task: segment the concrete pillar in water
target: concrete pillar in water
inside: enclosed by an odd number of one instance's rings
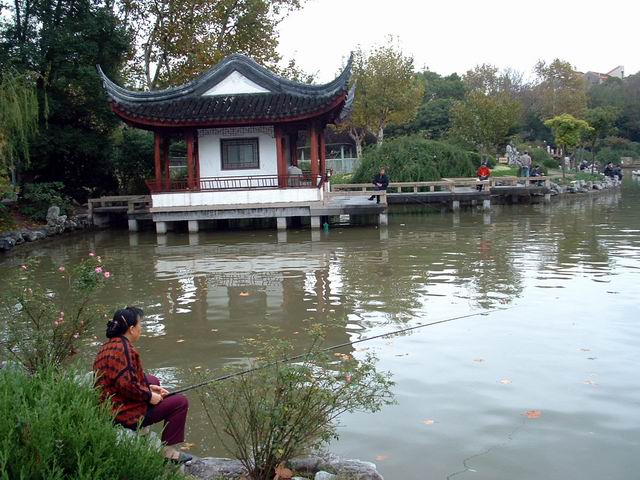
[[[311,228],[314,229],[319,229],[321,225],[320,224],[320,217],[318,216],[311,216],[310,218]]]
[[[483,200],[483,209],[486,210],[490,210],[491,208],[491,201],[490,199],[487,199]]]
[[[189,220],[188,223],[188,229],[189,233],[198,233],[199,231],[199,224],[198,220]]]
[[[199,245],[200,242],[199,235],[198,233],[189,233],[189,245],[191,246],[195,246]]]
[[[130,232],[137,232],[139,229],[139,225],[137,220],[133,219],[128,219],[128,228]]]
[[[157,234],[161,235],[165,235],[167,232],[168,227],[167,222],[163,222],[159,221],[161,222],[155,222],[156,232]]]
[[[548,193],[544,195],[544,202],[546,203],[550,203],[551,201],[551,195],[552,194]]]
[[[379,229],[379,239],[382,240],[388,240],[389,237],[388,232],[388,228],[385,226],[381,226]]]
[[[132,246],[138,246],[139,244],[139,236],[137,233],[133,233],[129,235],[129,245]]]
[[[471,202],[472,206],[476,206],[477,204],[477,200],[475,199],[474,198]]]
[[[388,224],[388,215],[385,211],[385,213],[380,213],[379,216],[379,225],[383,226],[387,226]]]
[[[491,214],[489,213],[484,213],[483,216],[483,221],[484,225],[491,225]]]
[[[277,242],[280,243],[286,243],[287,241],[287,234],[286,230],[282,230],[277,232]]]
[[[453,200],[452,203],[452,208],[455,212],[456,211],[460,209],[460,201],[458,200]]]
[[[321,239],[321,234],[319,229],[314,229],[311,231],[311,235],[312,241],[320,241]]]
[[[287,221],[286,217],[277,217],[277,229],[280,230],[286,230],[287,226]]]
[[[455,210],[453,214],[453,225],[459,225],[460,223],[460,217],[459,210]]]

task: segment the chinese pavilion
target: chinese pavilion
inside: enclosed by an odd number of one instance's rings
[[[159,234],[166,231],[165,221],[189,220],[190,231],[197,231],[197,221],[221,217],[210,213],[221,209],[282,208],[288,205],[322,201],[325,181],[325,160],[324,131],[327,125],[338,122],[347,115],[353,102],[354,90],[348,87],[351,74],[351,58],[337,78],[324,85],[305,84],[281,78],[244,55],[233,54],[191,82],[164,90],[145,92],[131,91],[114,84],[98,66],[112,111],[130,126],[155,132],[154,153],[155,177],[146,181],[152,196],[152,216]],[[186,145],[186,176],[180,179],[172,178],[169,148],[172,141],[184,139]],[[298,167],[297,148],[299,139],[304,138],[310,149],[310,167],[303,171]]]

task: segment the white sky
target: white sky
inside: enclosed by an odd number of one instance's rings
[[[293,14],[281,24],[280,52],[286,59],[293,58],[306,72],[318,72],[317,81],[331,81],[342,64],[342,60],[358,43],[364,48],[383,42],[388,34],[399,37],[401,46],[406,53],[414,56],[416,68],[425,66],[439,74],[463,73],[477,64],[490,63],[502,68],[510,67],[523,72],[528,76],[538,59],[551,60],[557,57],[570,62],[580,71],[607,72],[618,65],[625,66],[625,76],[640,71],[640,3],[635,0],[445,0],[434,1],[387,0],[308,0],[303,9]]]

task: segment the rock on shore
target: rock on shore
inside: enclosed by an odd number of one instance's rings
[[[18,245],[28,242],[32,242],[63,233],[78,230],[82,230],[92,227],[92,222],[90,216],[85,214],[68,217],[65,215],[60,215],[60,210],[56,205],[49,208],[47,215],[47,225],[36,229],[25,229],[12,231],[0,234],[0,251],[8,251]]]
[[[357,480],[383,480],[382,476],[377,472],[376,465],[372,463],[353,459],[346,459],[332,455],[325,456],[308,456],[296,458],[287,462],[287,467],[294,471],[298,476],[293,478],[300,480],[338,480],[342,479]],[[204,458],[195,458],[184,467],[184,473],[202,480],[219,480],[223,479],[236,480],[246,475],[246,471],[240,462],[232,459],[208,457]]]

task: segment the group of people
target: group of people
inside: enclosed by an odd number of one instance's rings
[[[616,177],[620,180],[622,180],[623,176],[622,169],[620,165],[618,164],[614,165],[612,162],[608,162],[605,167],[603,171],[603,174],[608,177],[612,178],[616,178]]]

